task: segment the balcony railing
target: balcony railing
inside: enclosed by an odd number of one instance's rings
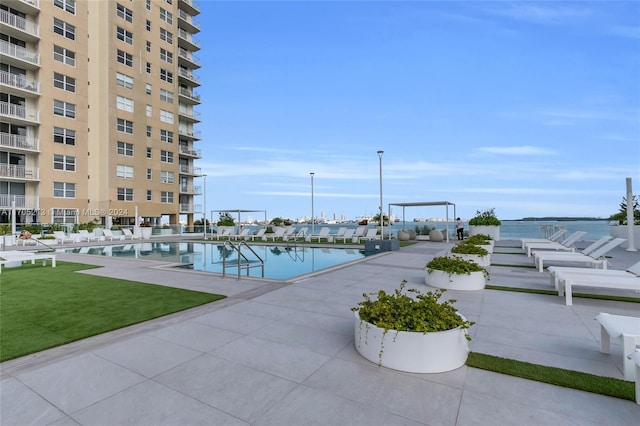
[[[39,168],[21,166],[17,165],[9,164],[0,164],[0,176],[4,177],[13,178],[25,179],[30,180],[35,180],[39,179]]]
[[[191,34],[183,29],[179,28],[178,33],[178,37],[186,41],[190,44],[199,48],[200,46],[200,41]]]
[[[179,0],[183,3],[190,6],[193,9],[199,12],[200,11],[200,7],[199,3],[195,0]]]
[[[180,165],[180,173],[185,174],[197,175],[201,175],[201,168],[197,168],[189,165],[183,165]]]
[[[185,21],[194,27],[198,28],[198,30],[200,29],[200,25],[198,21],[196,21],[193,17],[182,10],[179,10],[179,18]]]
[[[180,68],[179,68],[178,72],[179,76],[181,76],[197,83],[200,84],[200,79],[191,72],[187,70]]]
[[[181,128],[179,126],[179,132],[178,130],[179,135],[180,135],[196,139],[201,139],[201,131],[188,128],[187,129]]]
[[[21,2],[28,4],[39,9],[40,9],[40,0],[21,0]]]
[[[33,22],[4,10],[0,10],[0,23],[12,27],[16,28],[35,37],[39,37],[39,25]]]
[[[188,147],[182,146],[180,146],[179,150],[180,154],[184,154],[197,157],[201,157],[201,150],[199,149],[192,149]]]
[[[32,121],[39,121],[39,112],[27,112],[27,109],[23,106],[9,103],[5,102],[0,102],[0,116],[5,116],[27,120]]]
[[[202,207],[200,204],[180,203],[180,212],[183,213],[202,213]]]
[[[199,112],[191,110],[191,111],[183,109],[179,109],[179,115],[191,119],[191,120],[200,121],[200,116],[201,116]]]
[[[186,97],[199,101],[201,100],[200,95],[194,92],[193,91],[183,87],[179,87],[179,94]]]
[[[198,65],[196,66],[200,66],[200,60],[197,56],[192,54],[188,51],[182,48],[180,48],[178,52],[179,57],[183,58],[192,63]]]
[[[15,202],[15,207],[23,209],[37,209],[38,205],[38,197],[34,196],[17,195],[7,194],[0,194],[0,208],[6,209],[12,207],[12,202],[16,201]]]
[[[38,53],[14,44],[4,41],[0,41],[0,53],[9,56],[13,57],[22,61],[30,63],[38,66],[40,65]]]
[[[15,148],[35,151],[39,150],[39,142],[32,138],[21,135],[12,134],[6,133],[0,133],[0,146],[12,148]]]
[[[202,194],[201,186],[200,186],[181,185],[180,188],[180,192],[186,194],[192,194],[197,195]]]
[[[39,93],[39,82],[34,80],[30,80],[23,76],[24,75],[14,74],[4,71],[0,71],[0,84],[9,86],[17,88],[37,94]]]

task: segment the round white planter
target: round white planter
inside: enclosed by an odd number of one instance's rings
[[[429,236],[427,235],[416,235],[416,240],[419,241],[429,241]]]
[[[481,226],[469,225],[469,235],[471,236],[479,234],[487,235],[491,236],[494,241],[500,241],[500,226]]]
[[[490,265],[490,254],[483,256],[472,254],[466,254],[452,253],[453,256],[459,257],[465,260],[473,261],[474,262],[480,266],[485,267],[491,266]]]
[[[151,238],[152,232],[152,228],[150,227],[140,227],[140,232],[141,238],[146,240]]]
[[[454,370],[464,365],[468,356],[468,342],[465,335],[465,330],[458,328],[446,331],[425,333],[415,332],[407,332],[390,330],[385,333],[384,329],[360,320],[358,312],[355,312],[355,348],[366,359],[379,365],[396,370],[415,373],[439,373]]]
[[[425,268],[425,284],[432,287],[455,290],[477,290],[484,289],[486,282],[486,277],[482,271],[471,272],[470,274],[450,274],[444,271],[436,270],[432,270],[430,274]]]
[[[492,244],[486,245],[477,245],[480,247],[484,248],[490,254],[494,253],[493,252],[493,248],[494,248],[493,242]]]
[[[398,240],[401,241],[409,241],[410,239],[410,235],[408,232],[404,231],[398,231],[397,236]]]

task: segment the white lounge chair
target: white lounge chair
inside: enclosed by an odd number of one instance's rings
[[[381,238],[377,236],[377,228],[369,228],[364,236],[360,236],[359,238],[359,242],[360,242],[364,240],[372,240]]]
[[[212,238],[214,237],[218,240],[223,239],[221,238],[226,238],[228,239],[232,237],[233,233],[233,228],[222,228],[221,231],[216,233],[212,234]]]
[[[572,301],[573,287],[577,286],[627,290],[634,290],[640,293],[640,277],[634,276],[613,275],[609,276],[580,274],[576,274],[569,276],[557,275],[555,279],[558,296],[564,296],[566,305],[572,305]]]
[[[566,229],[562,228],[557,231],[548,238],[520,238],[521,244],[523,249],[525,249],[525,243],[530,242],[556,242],[566,233]]]
[[[628,355],[628,357],[635,365],[635,372],[636,376],[635,383],[635,387],[636,403],[640,405],[640,349],[636,349],[632,354]]]
[[[544,264],[545,261],[560,262],[571,262],[584,263],[593,267],[601,265],[603,269],[607,269],[607,263],[603,256],[626,240],[621,238],[616,238],[588,255],[582,253],[570,252],[562,252],[534,251],[532,254],[534,259],[534,263],[537,267],[539,272],[543,272]]]
[[[88,230],[79,230],[78,232],[80,237],[80,241],[88,241],[86,242],[92,241],[96,241],[100,239],[93,233],[89,233]]]
[[[239,234],[235,234],[231,235],[231,238],[236,239],[234,240],[242,239],[246,240],[247,239],[250,237],[249,232],[250,231],[249,228],[244,228]]]
[[[113,231],[107,229],[103,229],[103,234],[104,232],[105,239],[108,239],[113,242],[114,238],[117,240],[124,240],[124,235],[115,235],[114,236]]]
[[[636,379],[636,372],[634,366],[634,362],[629,356],[633,354],[636,350],[636,346],[640,344],[640,318],[627,316],[613,315],[606,313],[600,313],[595,318],[601,325],[600,353],[610,354],[610,338],[622,340],[623,346],[623,370],[625,380],[632,381]]]
[[[262,236],[263,241],[268,241],[270,238],[273,242],[277,239],[282,239],[284,236],[286,229],[284,228],[276,228],[274,232],[272,233],[266,233]]]
[[[1,274],[2,265],[9,265],[17,263],[15,262],[20,262],[20,264],[25,261],[29,261],[34,265],[36,260],[42,260],[42,265],[46,267],[47,260],[51,260],[52,267],[56,267],[56,254],[43,253],[24,251],[4,251],[0,253],[0,272]]]
[[[309,235],[308,238],[311,243],[315,239],[319,242],[323,239],[327,240],[328,241],[331,228],[327,227],[322,227],[319,233],[314,235]]]
[[[141,237],[142,236],[133,234],[130,229],[126,228],[123,228],[122,230],[124,237],[125,241],[128,237],[131,240],[137,239],[141,239]]]
[[[58,244],[63,244],[67,242],[69,242],[73,243],[74,239],[69,236],[67,236],[64,232],[60,231],[54,231],[53,234]]]
[[[527,256],[530,257],[532,249],[543,250],[568,251],[575,251],[575,247],[572,245],[580,238],[587,233],[583,231],[576,231],[570,236],[564,240],[558,243],[554,242],[533,242],[525,243],[525,248],[527,252]]]
[[[255,241],[255,239],[262,239],[266,231],[266,228],[260,228],[257,232],[252,235],[249,236],[252,241]]]
[[[344,233],[343,235],[334,237],[334,242],[341,241],[343,242],[341,243],[345,243],[349,240],[352,241],[354,237],[355,233],[355,229],[347,229]]]
[[[367,226],[365,225],[359,225],[356,229],[354,235],[354,237],[361,237],[365,235],[367,231]]]
[[[559,282],[568,279],[579,278],[582,276],[586,275],[590,277],[609,278],[614,279],[619,277],[634,278],[640,278],[640,261],[628,267],[626,270],[596,269],[590,268],[568,267],[552,266],[547,268],[551,275],[551,283],[557,290]]]
[[[348,228],[346,227],[339,227],[339,228],[335,234],[330,234],[334,239],[335,241],[335,238],[342,237]]]

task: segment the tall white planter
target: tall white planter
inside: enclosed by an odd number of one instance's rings
[[[471,236],[480,234],[487,235],[491,236],[494,241],[500,241],[500,226],[483,226],[469,225],[469,235]]]
[[[430,272],[425,268],[425,283],[429,286],[443,289],[460,290],[477,290],[484,289],[486,282],[486,278],[483,271],[475,271],[468,274],[450,274],[447,272],[439,270],[433,270]]]
[[[152,228],[150,227],[140,227],[140,232],[141,238],[147,240],[151,238],[152,232]]]
[[[628,229],[627,225],[610,225],[610,235],[615,238],[621,238],[628,239]],[[636,249],[640,248],[640,225],[634,225],[633,230],[634,246]],[[620,246],[624,248],[628,248],[628,241],[624,241]]]
[[[468,343],[464,329],[460,328],[446,331],[429,333],[396,331],[392,330],[387,331],[372,324],[362,321],[359,316],[358,312],[355,312],[355,348],[366,359],[379,365],[396,370],[414,373],[439,373],[454,370],[464,365],[469,354]]]

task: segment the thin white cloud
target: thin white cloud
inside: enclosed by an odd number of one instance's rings
[[[570,7],[565,5],[559,6],[543,5],[539,3],[511,2],[507,3],[500,3],[501,7],[490,9],[488,13],[521,21],[543,24],[556,24],[568,21],[572,21],[577,18],[582,18],[591,15],[591,11],[583,7]]]
[[[522,146],[517,146],[499,147],[495,146],[485,147],[481,147],[476,150],[487,153],[503,155],[555,155],[556,152],[548,149],[526,145]]]

